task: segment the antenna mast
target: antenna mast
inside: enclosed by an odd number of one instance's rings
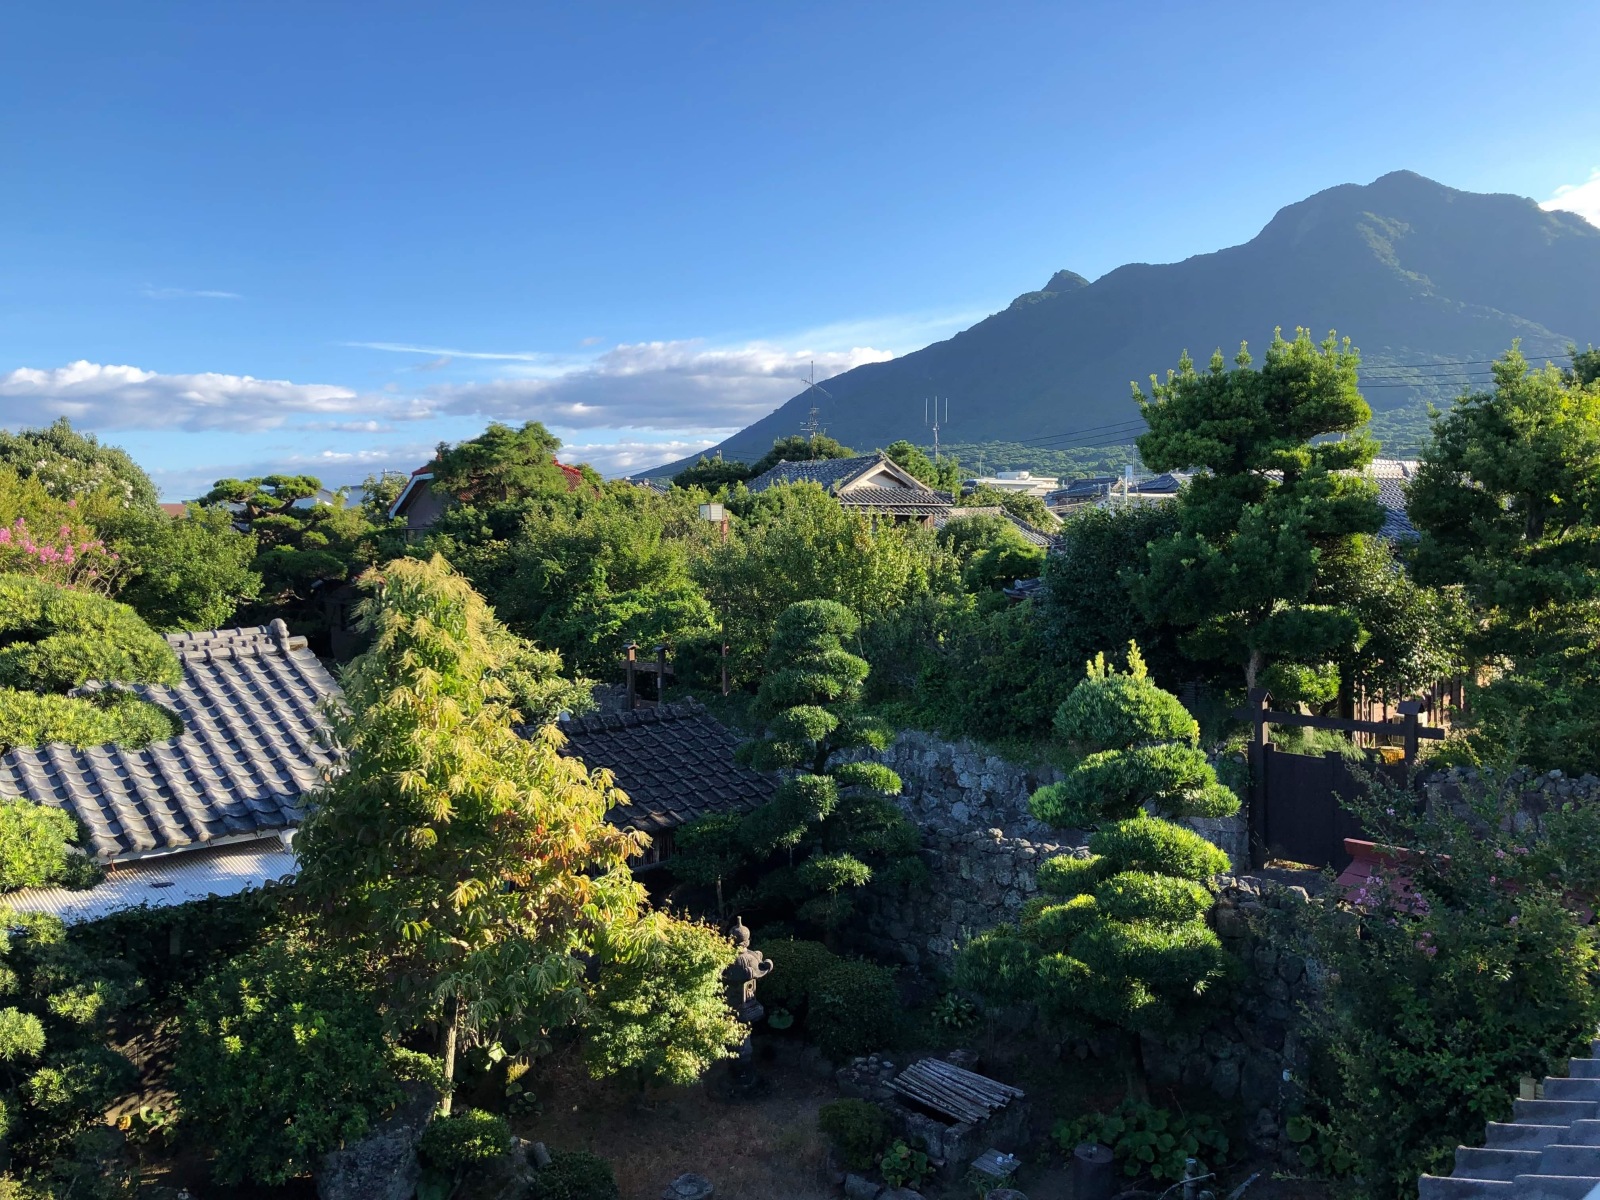
[[[939,462],[941,457],[940,446],[940,431],[941,427],[939,411],[939,397],[934,397],[932,403],[932,421],[931,428],[935,453],[934,462]],[[948,397],[945,397],[945,407],[944,422],[947,426],[949,420],[949,412]],[[925,425],[928,425],[928,402],[925,397]]]
[[[813,440],[821,433],[825,433],[825,429],[820,426],[819,418],[820,410],[813,395],[807,418],[800,427],[808,440]],[[798,380],[807,386],[808,392],[818,393],[832,400],[831,394],[815,382],[814,359],[810,367],[810,377]]]

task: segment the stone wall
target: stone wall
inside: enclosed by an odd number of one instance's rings
[[[1242,973],[1226,986],[1225,1000],[1198,1029],[1159,1038],[1144,1036],[1141,1050],[1151,1084],[1178,1084],[1211,1090],[1220,1100],[1240,1105],[1255,1150],[1281,1154],[1291,1166],[1299,1162],[1283,1134],[1285,1121],[1303,1105],[1302,1085],[1308,1061],[1303,1006],[1315,998],[1320,980],[1318,965],[1301,955],[1283,931],[1293,908],[1312,902],[1303,889],[1239,878],[1224,885],[1211,918],[1221,941],[1240,964]]]
[[[872,892],[866,897],[863,947],[879,957],[938,970],[949,966],[960,941],[989,927],[1016,919],[1024,902],[1036,892],[1035,873],[1041,859],[1079,847],[1087,838],[1082,831],[1056,830],[1034,819],[1027,798],[1042,785],[1058,781],[1063,773],[1048,765],[1020,766],[970,742],[950,742],[920,731],[902,731],[886,749],[866,756],[895,770],[904,783],[898,803],[922,832],[924,859],[929,869],[929,884],[910,895],[894,891]],[[1241,869],[1246,846],[1243,818],[1186,822],[1228,852]]]
[[[1559,770],[1538,772],[1521,767],[1499,781],[1490,782],[1472,768],[1450,768],[1424,778],[1423,787],[1430,805],[1447,807],[1457,816],[1472,824],[1479,820],[1468,805],[1468,798],[1490,788],[1517,800],[1507,823],[1514,832],[1541,831],[1544,815],[1566,804],[1578,801],[1592,804],[1600,800],[1600,779],[1590,773],[1571,779]]]

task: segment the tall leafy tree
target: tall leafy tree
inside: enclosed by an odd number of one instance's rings
[[[401,1019],[441,1021],[445,1074],[452,1079],[462,1036],[536,1041],[544,1030],[582,1015],[586,961],[602,937],[612,952],[627,945],[644,895],[626,866],[644,838],[608,825],[604,815],[619,799],[607,778],[558,753],[559,733],[548,727],[527,739],[517,736],[499,672],[503,659],[498,626],[484,601],[440,557],[427,561],[397,559],[385,568],[362,612],[374,642],[343,674],[347,708],[333,715],[334,732],[346,755],[347,768],[314,798],[296,844],[302,867],[297,892],[332,931],[377,955],[390,979],[393,1005]]]
[[[814,483],[773,487],[757,495],[734,498],[729,504],[736,517],[728,543],[715,545],[694,562],[694,571],[721,624],[730,646],[730,670],[735,680],[749,680],[759,672],[780,616],[791,605],[804,600],[831,600],[846,606],[859,621],[870,621],[894,612],[928,590],[937,550],[926,530],[900,526],[847,510]]]
[[[452,445],[441,445],[435,460],[432,486],[461,502],[483,507],[545,494],[569,491],[569,479],[555,463],[562,442],[538,422],[526,422],[519,430],[495,421],[480,436]]]
[[[1137,440],[1145,464],[1158,471],[1205,468],[1177,498],[1179,530],[1148,548],[1148,568],[1131,582],[1131,592],[1147,618],[1177,627],[1185,654],[1202,661],[1238,665],[1248,686],[1266,685],[1280,702],[1324,704],[1336,697],[1340,682],[1338,664],[1368,636],[1355,612],[1337,601],[1313,603],[1321,559],[1358,535],[1376,533],[1383,521],[1374,485],[1357,473],[1370,462],[1378,447],[1361,429],[1372,415],[1357,386],[1358,353],[1331,335],[1319,346],[1301,329],[1291,343],[1276,334],[1258,370],[1243,346],[1230,371],[1219,350],[1204,373],[1187,357],[1146,395],[1135,386],[1135,398],[1150,429]]]
[[[10,432],[0,429],[0,465],[10,466],[21,478],[35,479],[52,495],[61,500],[84,501],[98,496],[118,508],[156,508],[159,496],[148,475],[122,449],[102,445],[94,435],[75,431],[65,416],[46,427]]]
[[[1092,828],[1088,857],[1059,856],[1040,864],[1041,897],[1030,903],[1018,927],[1001,927],[977,938],[963,952],[957,974],[964,984],[1001,1000],[1035,1000],[1047,1014],[1068,1024],[1109,1026],[1135,1033],[1168,1025],[1184,1006],[1227,973],[1229,958],[1204,920],[1213,900],[1207,882],[1230,867],[1221,850],[1168,818],[1232,814],[1240,800],[1219,781],[1198,744],[1198,725],[1174,696],[1154,686],[1135,646],[1130,648],[1127,672],[1117,672],[1099,655],[1057,712],[1056,732],[1079,758],[1065,780],[1036,791],[1030,802],[1036,817],[1058,828]]]
[[[115,548],[127,568],[118,586],[118,598],[135,608],[153,627],[165,631],[205,630],[228,626],[239,607],[255,600],[260,595],[263,579],[253,567],[257,553],[256,536],[238,531],[227,510],[190,505],[184,516],[173,518],[158,510],[137,512],[115,523]]]
[[[1600,371],[1578,354],[1574,368],[1533,370],[1515,347],[1493,365],[1494,390],[1466,394],[1434,419],[1433,435],[1409,494],[1408,512],[1421,535],[1414,562],[1418,577],[1430,583],[1462,586],[1474,610],[1470,651],[1492,668],[1493,680],[1472,699],[1478,750],[1493,757],[1518,751],[1533,764],[1588,771],[1600,767],[1600,656],[1594,648],[1600,635]]]
[[[662,642],[673,643],[712,631],[712,611],[690,571],[691,542],[674,534],[684,530],[680,512],[688,498],[668,499],[625,484],[608,486],[603,492],[532,509],[509,548],[508,571],[500,585],[488,593],[502,619],[541,645],[552,647],[580,671],[613,671],[624,644],[631,639],[647,646]]]

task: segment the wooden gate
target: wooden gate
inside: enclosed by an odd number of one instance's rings
[[[1364,839],[1367,835],[1358,819],[1340,803],[1364,796],[1368,785],[1351,766],[1369,774],[1381,774],[1398,783],[1395,768],[1375,762],[1354,764],[1333,750],[1320,756],[1280,752],[1269,743],[1261,748],[1257,808],[1252,813],[1252,833],[1262,859],[1276,859],[1341,870],[1351,861],[1343,845],[1346,838]]]
[[[1399,720],[1393,723],[1342,719],[1270,710],[1268,693],[1257,688],[1250,693],[1250,703],[1235,714],[1254,723],[1250,754],[1252,788],[1249,820],[1252,860],[1258,867],[1270,859],[1281,859],[1314,866],[1342,869],[1350,862],[1343,840],[1366,836],[1358,821],[1340,802],[1363,796],[1368,785],[1336,751],[1317,756],[1278,752],[1271,744],[1267,732],[1275,724],[1378,734],[1400,739],[1404,760],[1397,764],[1353,764],[1369,774],[1382,773],[1393,783],[1403,783],[1415,763],[1420,739],[1443,739],[1445,731],[1420,725],[1418,700],[1402,701]]]

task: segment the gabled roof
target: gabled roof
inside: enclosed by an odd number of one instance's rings
[[[88,831],[88,852],[102,861],[124,860],[264,836],[300,823],[305,793],[319,786],[336,758],[323,739],[327,724],[318,706],[340,690],[301,637],[291,637],[282,620],[267,626],[167,635],[183,664],[183,679],[176,687],[144,686],[132,689],[144,699],[169,709],[183,724],[182,734],[136,751],[109,745],[82,750],[59,744],[12,751],[0,758],[0,796],[54,805],[72,811]]]
[[[881,453],[850,458],[778,464],[749,482],[751,492],[760,492],[777,485],[809,482],[820,485],[846,507],[903,516],[937,516],[948,510],[954,501],[949,494],[933,490]]]
[[[774,485],[807,482],[815,483],[836,494],[877,470],[894,480],[895,485],[936,495],[933,490],[881,453],[845,458],[797,462],[783,461],[751,480],[747,485],[752,492],[759,492]]]
[[[773,778],[736,763],[733,751],[741,740],[714,719],[701,704],[691,700],[662,707],[591,715],[567,721],[560,727],[567,739],[561,753],[581,759],[589,768],[608,768],[628,800],[606,815],[613,824],[634,827],[648,833],[662,832],[711,813],[748,811],[771,798],[777,787]]]

